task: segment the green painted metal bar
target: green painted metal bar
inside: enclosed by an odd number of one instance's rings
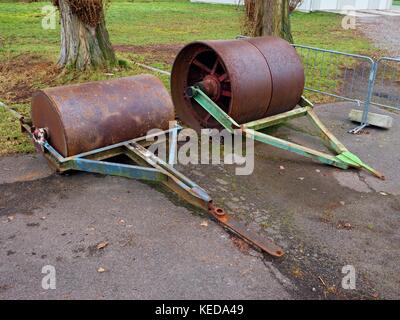
[[[114,149],[120,147],[125,147],[126,144],[130,142],[138,142],[142,143],[151,138],[156,137],[160,135],[164,135],[174,131],[182,129],[182,127],[178,125],[176,125],[176,126],[164,131],[156,133],[142,137],[137,138],[127,141],[121,142],[116,144],[93,150],[83,153],[76,155],[70,157],[62,158],[61,162],[65,162],[78,158],[86,158],[92,155],[95,155],[103,152],[109,150]]]
[[[358,157],[352,153],[348,151],[347,151],[338,155],[336,158],[346,163],[350,166],[358,168],[362,168],[366,170],[383,180],[385,180],[385,176],[378,171],[366,164]]]
[[[336,138],[322,122],[317,116],[311,108],[308,108],[307,112],[307,116],[308,118],[315,127],[320,131],[322,139],[328,148],[339,154],[348,151],[348,149]]]
[[[293,119],[306,115],[307,111],[308,111],[308,107],[302,107],[304,108],[299,108],[283,113],[273,116],[250,122],[242,125],[242,128],[246,128],[256,130],[261,130],[275,125],[280,124]]]
[[[339,159],[334,156],[312,149],[278,138],[259,132],[249,129],[244,129],[244,133],[248,134],[252,138],[257,141],[265,143],[281,149],[289,151],[306,157],[311,158],[325,164],[331,165],[343,169],[348,169],[348,165]]]
[[[303,96],[302,95],[300,102],[298,104],[302,107],[309,107],[313,108],[314,106],[314,104],[313,103]]]
[[[100,161],[77,158],[77,159],[69,161],[68,166],[69,168],[74,170],[87,172],[96,173],[107,175],[117,176],[141,180],[152,181],[158,181],[156,182],[164,181],[168,178],[158,170],[154,168],[149,168],[140,166],[130,165]]]
[[[232,127],[240,128],[239,124],[227,114],[207,96],[202,90],[194,86],[189,88],[189,95],[193,98],[207,111],[226,129],[232,134],[235,128]]]
[[[118,148],[111,149],[106,151],[100,152],[96,154],[92,154],[85,157],[84,159],[90,160],[94,160],[99,161],[105,160],[124,154],[124,148],[122,147],[116,147]]]
[[[241,125],[242,133],[247,135],[257,141],[313,159],[325,164],[331,165],[343,169],[348,169],[349,167],[362,168],[382,179],[385,179],[381,173],[361,161],[357,156],[353,154],[334,136],[313,111],[313,104],[303,96],[299,104],[301,107],[284,113],[251,122]],[[292,119],[306,116],[319,131],[324,144],[331,150],[337,154],[336,156],[322,152],[256,131],[285,122]],[[217,105],[198,87],[190,87],[188,93],[191,96],[222,125],[233,134],[233,126],[240,126]]]
[[[169,178],[181,189],[196,197],[205,204],[212,200],[211,198],[204,189],[203,189],[194,182],[185,176],[181,173],[148,150],[137,143],[131,143],[126,145],[128,152],[132,153],[144,161],[149,165],[155,168],[161,172]],[[175,190],[178,194],[181,192]]]

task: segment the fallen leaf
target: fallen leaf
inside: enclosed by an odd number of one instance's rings
[[[304,278],[304,274],[303,273],[300,269],[301,268],[295,267],[292,272],[293,276],[297,278],[301,278],[300,279]]]
[[[285,167],[283,166],[278,167],[281,169],[279,170],[285,170]]]
[[[381,195],[385,196],[389,195],[388,194],[384,192],[380,192]]]
[[[304,177],[300,177],[297,179],[303,181],[305,178]]]
[[[104,248],[107,246],[108,246],[108,242],[106,241],[102,242],[101,242],[97,244],[96,248],[99,250],[103,249]]]
[[[336,294],[337,292],[336,286],[335,285],[331,285],[333,286],[327,287],[326,292],[330,294]]]
[[[100,266],[97,270],[98,273],[103,273],[107,270],[105,268],[101,267]]]
[[[208,227],[208,222],[207,221],[203,221],[200,225],[206,227]]]

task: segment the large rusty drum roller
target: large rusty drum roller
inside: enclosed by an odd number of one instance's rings
[[[239,123],[243,123],[282,113],[293,109],[300,100],[304,87],[305,80],[303,67],[301,61],[294,48],[286,41],[276,37],[260,37],[225,41],[205,41],[192,43],[183,48],[175,60],[172,71],[171,82],[172,97],[175,105],[177,116],[188,125],[197,129],[204,127],[219,127],[217,121],[192,99],[186,95],[186,89],[191,86],[197,85],[221,108]]]
[[[154,128],[167,129],[170,121],[174,120],[174,108],[168,92],[160,80],[152,75],[142,75],[132,77],[51,88],[39,91],[32,98],[32,117],[33,125],[37,128],[45,128],[48,142],[62,155],[66,157],[75,155],[146,135],[148,131]]]

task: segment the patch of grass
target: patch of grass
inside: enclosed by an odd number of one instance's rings
[[[9,112],[4,109],[0,107],[0,156],[8,154],[11,152],[16,153],[20,153],[33,152],[34,148],[30,140],[21,132],[18,120],[12,116]],[[30,109],[28,105],[14,105],[13,107],[19,112],[27,116],[29,116]]]
[[[367,39],[363,37],[358,29],[343,30],[342,25],[343,15],[321,12],[311,13],[312,21],[309,13],[298,13],[294,15],[292,19],[293,31],[296,43],[319,48],[374,57],[379,57],[384,55],[381,51],[374,47]],[[308,87],[340,95],[344,87],[343,73],[347,71],[347,82],[353,71],[360,77],[362,73],[365,78],[368,78],[368,68],[364,60],[326,53],[320,53],[310,52],[306,49],[298,49],[298,52],[302,58],[305,66],[306,80],[306,87]],[[335,98],[311,92],[306,92],[307,98],[316,103],[326,103],[335,101]]]
[[[343,16],[338,14],[323,12],[304,13],[300,12],[296,12],[292,17],[292,29],[295,39],[295,43],[326,49],[359,54],[373,54],[376,49],[372,46],[368,40],[363,37],[358,29],[352,29],[346,30],[342,28],[342,22]]]
[[[173,58],[180,45],[196,40],[207,39],[231,39],[240,34],[243,9],[236,6],[201,4],[182,0],[168,1],[138,1],[113,1],[107,10],[107,24],[112,43],[117,47],[128,47],[129,50],[117,50],[118,57],[123,61],[118,68],[107,70],[95,70],[82,73],[57,71],[54,67],[58,57],[60,37],[60,28],[58,20],[55,30],[44,30],[41,23],[45,15],[41,10],[48,2],[20,3],[0,2],[0,100],[12,104],[17,103],[17,107],[25,112],[29,110],[29,97],[34,90],[45,87],[132,75],[149,72],[129,62],[131,59],[148,63],[154,66],[168,69]],[[334,14],[317,12],[308,14],[297,12],[292,16],[293,32],[296,43],[355,53],[371,54],[373,50],[369,43],[354,30],[345,30],[341,28],[341,16]],[[31,151],[32,149],[26,139],[21,138],[18,123],[11,121],[10,115],[0,111],[0,154]],[[168,77],[160,76],[164,83],[169,86]]]

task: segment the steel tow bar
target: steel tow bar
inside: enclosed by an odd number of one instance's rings
[[[157,169],[170,178],[161,182],[169,188],[179,194],[189,202],[194,205],[203,209],[207,210],[208,214],[226,229],[257,249],[274,257],[282,257],[284,253],[283,249],[278,246],[266,237],[259,235],[247,228],[240,222],[232,216],[227,213],[224,209],[215,206],[210,196],[199,186],[144,147],[136,143],[130,143],[127,147],[130,151],[136,155],[149,165]],[[181,194],[183,190],[185,194]]]

